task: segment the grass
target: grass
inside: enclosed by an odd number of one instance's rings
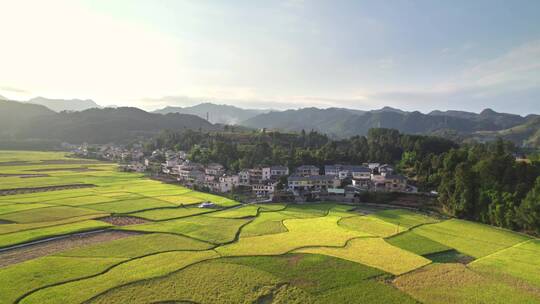
[[[104,257],[127,258],[132,258],[147,255],[151,253],[178,250],[202,250],[209,249],[212,245],[189,238],[181,236],[168,234],[153,233],[151,234],[139,235],[107,242],[70,250],[57,254],[60,256],[83,257]]]
[[[217,248],[217,251],[226,256],[265,255],[273,255],[286,253],[297,248],[308,246],[342,246],[351,238],[367,235],[364,233],[347,230],[337,225],[338,217],[328,217],[309,218],[303,219],[292,219],[284,220],[284,224],[289,232],[248,237],[241,237],[238,242]]]
[[[28,230],[0,235],[0,248],[28,242],[46,238],[66,234],[100,229],[110,227],[111,225],[103,222],[91,220],[78,222],[55,226],[45,227],[46,228]]]
[[[124,226],[122,229],[151,232],[163,232],[183,235],[210,242],[215,243],[224,243],[234,240],[236,234],[241,225],[247,223],[247,220],[243,219],[234,219],[209,217],[202,215],[187,218],[165,221],[156,223],[152,223],[130,226]]]
[[[197,262],[209,259],[216,258],[217,254],[213,251],[201,251],[197,252],[180,251],[157,254],[149,256],[143,258],[132,260],[117,266],[105,273],[95,277],[84,279],[63,284],[40,290],[23,299],[20,303],[39,303],[43,304],[52,303],[58,303],[58,299],[62,299],[62,303],[80,303],[88,300],[114,287],[128,283],[160,276],[167,274]]]
[[[130,215],[146,219],[153,220],[165,220],[195,215],[207,213],[214,211],[210,209],[191,207],[177,207],[175,208],[158,209],[132,213]]]
[[[18,223],[32,223],[43,222],[56,221],[73,217],[77,217],[89,215],[99,214],[103,215],[107,213],[89,209],[69,207],[63,206],[51,206],[44,209],[39,208],[37,209],[32,209],[0,215],[0,219],[6,220]]]
[[[386,239],[387,242],[392,245],[419,255],[425,255],[445,251],[453,249],[449,247],[417,234],[413,231],[408,231]]]
[[[509,247],[529,239],[529,237],[509,231],[482,224],[462,220],[452,219],[439,223],[421,226],[413,230],[417,234],[431,239],[475,258],[479,258]]]
[[[63,257],[45,257],[28,261],[0,269],[0,303],[4,304],[11,303],[24,294],[41,287],[98,273],[113,265],[123,261],[123,259],[113,258],[86,258],[82,259]]]
[[[418,270],[399,277],[394,280],[394,285],[401,290],[409,294],[421,302],[429,304],[434,303],[499,303],[503,304],[510,303],[538,303],[540,300],[540,293],[536,290],[532,289],[528,286],[514,282],[506,282],[487,276],[482,275],[471,270],[461,264],[432,264]]]
[[[388,237],[398,233],[406,230],[406,229],[379,219],[375,217],[367,216],[356,216],[352,217],[343,218],[339,223],[339,225],[345,228],[356,231],[360,231],[366,233],[370,235],[382,237]]]
[[[540,288],[540,240],[531,240],[497,252],[475,261],[470,264],[471,268],[474,270],[503,275],[509,275],[523,280],[539,288]]]
[[[380,270],[328,256],[303,254],[290,254],[282,256],[227,258],[203,262],[162,278],[138,282],[110,291],[95,299],[92,303],[153,303],[169,301],[189,301],[197,303],[364,303],[416,303],[409,296],[389,286],[370,279],[376,276],[385,275]]]
[[[396,275],[402,274],[423,266],[429,264],[431,261],[422,257],[409,252],[390,245],[380,238],[360,238],[351,240],[343,248],[323,247],[315,247],[296,250],[296,252],[320,254],[323,254],[348,260],[374,267]]]

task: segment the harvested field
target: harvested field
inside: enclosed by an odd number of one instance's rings
[[[38,163],[41,165],[49,165],[68,164],[74,164],[72,165],[81,164],[95,164],[100,163],[94,160],[74,159],[53,159],[49,160],[42,160]]]
[[[50,176],[47,174],[0,174],[0,177],[11,177],[28,178],[47,177]]]
[[[71,249],[114,240],[136,235],[137,233],[125,231],[103,231],[95,233],[78,234],[37,244],[27,246],[1,252],[0,253],[0,268],[44,256]]]
[[[101,218],[96,219],[116,226],[120,226],[133,225],[146,223],[147,221],[143,219],[135,217],[123,216],[109,216]]]
[[[6,162],[0,162],[0,166],[12,166],[25,165],[31,163],[28,161],[8,161]]]
[[[76,172],[81,172],[96,171],[100,171],[99,169],[84,167],[74,167],[72,168],[54,168],[34,169],[28,170],[26,171],[43,172],[63,171]]]
[[[21,194],[33,193],[44,192],[55,191],[71,189],[76,189],[96,187],[96,185],[90,184],[71,184],[67,185],[63,185],[49,186],[40,187],[24,188],[6,189],[0,190],[0,196],[3,196]]]

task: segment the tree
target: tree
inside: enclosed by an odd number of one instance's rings
[[[535,232],[536,234],[540,234],[540,177],[538,177],[533,188],[529,192],[517,210],[518,221],[522,225],[525,230]]]

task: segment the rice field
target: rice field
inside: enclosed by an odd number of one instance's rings
[[[245,303],[540,303],[540,244],[537,239],[489,226],[455,219],[442,220],[402,209],[378,211],[366,216],[355,210],[356,206],[325,202],[304,204],[271,203],[242,205],[231,199],[149,179],[142,174],[116,171],[116,164],[67,157],[59,152],[0,151],[0,189],[12,189],[9,195],[0,196],[0,248],[12,248],[5,252],[32,256],[8,262],[6,253],[0,253],[0,286],[0,304],[23,303]],[[57,247],[51,252],[41,251],[41,244],[49,244],[48,239],[104,230],[110,233],[130,231],[122,237],[68,247]],[[85,188],[32,192],[32,187],[51,187],[71,184],[92,185]],[[210,209],[199,208],[195,205],[208,200],[218,207]],[[30,247],[13,248],[34,241],[45,241]]]

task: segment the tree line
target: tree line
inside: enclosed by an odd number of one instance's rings
[[[492,143],[479,143],[459,145],[450,140],[439,137],[402,134],[392,129],[371,129],[366,136],[355,136],[347,139],[333,140],[323,134],[314,131],[295,133],[269,132],[205,132],[189,130],[179,132],[165,131],[144,146],[147,152],[157,149],[172,149],[189,151],[189,156],[192,161],[203,163],[217,162],[232,170],[271,165],[285,165],[291,169],[304,164],[320,166],[331,164],[359,164],[367,162],[387,163],[396,165],[399,171],[409,177],[411,183],[415,185],[422,191],[437,191],[439,204],[442,211],[452,216],[481,222],[501,227],[540,234],[540,162],[534,158],[527,162],[517,162],[513,154],[517,150],[511,143],[500,140]]]

